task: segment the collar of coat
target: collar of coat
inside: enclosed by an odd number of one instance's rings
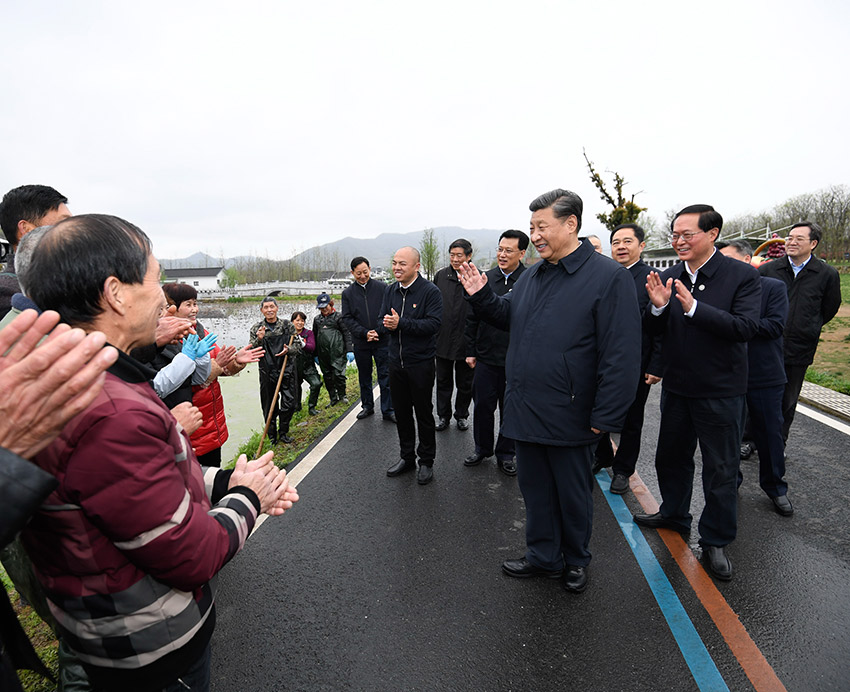
[[[128,383],[139,383],[152,381],[156,375],[156,371],[133,358],[119,349],[118,349],[118,359],[108,370],[109,373]]]
[[[588,240],[582,239],[580,244],[576,250],[561,259],[556,263],[551,263],[546,260],[542,260],[534,265],[532,269],[536,269],[537,273],[553,270],[557,267],[561,268],[568,274],[572,274],[578,271],[581,266],[591,258],[594,254],[598,254]]]

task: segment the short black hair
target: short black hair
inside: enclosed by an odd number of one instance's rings
[[[364,263],[371,268],[371,266],[368,259],[362,256],[357,256],[351,260],[350,266],[352,271],[358,266],[363,263]]]
[[[467,240],[463,238],[455,239],[449,246],[449,251],[455,248],[458,248],[462,249],[466,256],[472,256],[473,249],[471,243]]]
[[[809,239],[815,241],[819,244],[822,238],[823,233],[821,227],[815,222],[808,221],[804,221],[793,224],[789,232],[798,227],[809,227]]]
[[[620,230],[625,229],[629,229],[633,230],[635,236],[640,243],[644,242],[645,238],[645,231],[641,226],[635,223],[627,223],[625,224],[621,224],[617,226],[611,231],[609,241],[613,241],[614,235]]]
[[[42,185],[24,185],[11,190],[5,194],[0,205],[0,228],[12,246],[17,246],[20,239],[18,235],[18,224],[22,219],[38,226],[41,219],[50,211],[55,210],[62,204],[68,201],[66,197],[51,187]]]
[[[517,246],[519,250],[523,251],[527,249],[529,244],[529,236],[525,233],[519,230],[512,229],[508,229],[501,234],[499,238],[500,242],[504,238],[512,239],[513,238],[517,239]]]
[[[138,227],[118,217],[99,214],[88,214],[68,218],[57,224],[43,236],[30,264],[30,275],[39,278],[28,286],[29,296],[42,310],[56,310],[64,322],[74,326],[88,326],[104,311],[101,305],[105,280],[112,275],[125,284],[141,284],[148,269],[148,257],[152,251],[150,239]]]
[[[583,201],[577,194],[571,191],[563,189],[556,189],[541,195],[531,202],[529,208],[531,213],[552,207],[554,216],[558,219],[562,219],[567,218],[572,215],[577,218],[577,231],[581,229],[583,206]]]
[[[294,322],[295,319],[299,317],[305,321],[306,322],[307,321],[307,317],[305,313],[300,311],[294,311],[291,316],[290,321]]]
[[[272,303],[276,305],[277,306],[278,305],[277,301],[274,297],[269,295],[269,296],[264,297],[261,302],[261,306],[267,303]]]
[[[718,228],[718,237],[723,224],[723,218],[712,206],[701,204],[687,206],[678,212],[671,221],[670,228],[672,233],[674,222],[680,216],[686,214],[699,214],[698,226],[702,231],[707,232],[715,228]]]
[[[198,294],[196,289],[191,285],[184,283],[171,282],[167,283],[162,286],[164,292],[169,302],[179,308],[182,303],[189,300],[197,300]]]

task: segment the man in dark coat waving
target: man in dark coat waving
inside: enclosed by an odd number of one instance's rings
[[[464,264],[458,272],[477,316],[511,332],[506,364],[505,420],[501,432],[516,441],[518,480],[526,505],[526,555],[503,563],[502,570],[511,577],[562,577],[565,590],[578,593],[586,590],[592,517],[592,456],[602,432],[619,431],[634,397],[640,366],[640,318],[632,277],[617,264],[595,252],[590,242],[578,240],[583,203],[576,193],[558,188],[532,201],[531,239],[542,261],[526,270],[508,295],[497,296],[474,265]]]

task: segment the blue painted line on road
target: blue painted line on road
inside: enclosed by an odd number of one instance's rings
[[[630,511],[621,497],[610,492],[610,478],[604,470],[595,475],[607,501],[664,616],[699,689],[703,691],[730,691],[663,570],[638,526],[634,522]]]

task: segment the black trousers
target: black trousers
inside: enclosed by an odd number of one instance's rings
[[[702,458],[702,480],[705,504],[699,523],[700,546],[726,546],[735,539],[737,528],[737,482],[740,465],[740,443],[745,397],[707,398],[685,397],[662,390],[661,405],[661,421],[655,461],[659,486],[662,496],[661,515],[689,530],[693,519],[690,512],[695,467],[694,454],[699,442]]]
[[[642,375],[639,382],[635,399],[628,410],[621,433],[619,445],[612,464],[612,472],[630,477],[635,471],[637,461],[639,457],[646,402],[651,388]]]
[[[296,401],[300,401],[300,396],[297,396],[297,379],[294,366],[288,367],[282,379],[280,390],[276,398],[274,395],[279,373],[259,371],[260,395],[264,425],[269,416],[269,411],[273,411],[268,431],[268,439],[277,440],[279,436],[283,436],[288,434],[290,422],[296,408]]]
[[[566,565],[587,566],[591,559],[589,545],[592,529],[593,507],[593,478],[591,474],[593,445],[574,447],[563,447],[516,441],[518,481],[526,506],[526,559],[536,566],[552,570],[561,569]]]
[[[783,416],[781,411],[785,385],[778,385],[773,387],[761,388],[748,391],[746,399],[748,412],[748,432],[757,449],[759,458],[759,485],[769,497],[776,497],[787,494],[787,484],[784,479],[785,471],[784,449],[785,445],[782,436],[782,428]],[[744,477],[739,472],[739,485]]]
[[[465,360],[454,360],[436,357],[436,382],[437,392],[436,397],[437,415],[442,418],[450,419],[452,415],[451,397],[456,382],[457,390],[455,400],[454,415],[455,419],[468,418],[469,414],[469,406],[471,402],[474,370],[466,364]]]
[[[374,410],[374,401],[372,381],[372,361],[374,360],[380,392],[381,413],[385,417],[393,413],[392,397],[389,386],[388,347],[373,349],[354,347],[355,362],[357,363],[361,405],[364,410]]]
[[[414,463],[418,454],[420,465],[432,466],[436,455],[436,438],[432,399],[435,371],[434,359],[403,367],[399,364],[391,362],[389,366],[389,378],[391,394],[396,416],[401,458]],[[418,426],[419,439],[418,448],[416,444],[416,432]],[[414,411],[416,420],[414,424]]]
[[[784,388],[782,403],[782,413],[783,417],[782,432],[783,441],[787,442],[789,432],[795,416],[797,402],[801,391],[808,365],[785,364],[785,370],[787,381]]]
[[[495,413],[497,406],[500,413],[500,423],[504,409],[504,399],[506,383],[505,368],[487,364],[478,360],[473,371],[472,393],[474,402],[473,419],[473,434],[476,453],[491,456],[495,452],[497,459],[502,460],[512,459],[514,455],[514,440],[504,437],[500,432],[494,446],[494,433]]]

